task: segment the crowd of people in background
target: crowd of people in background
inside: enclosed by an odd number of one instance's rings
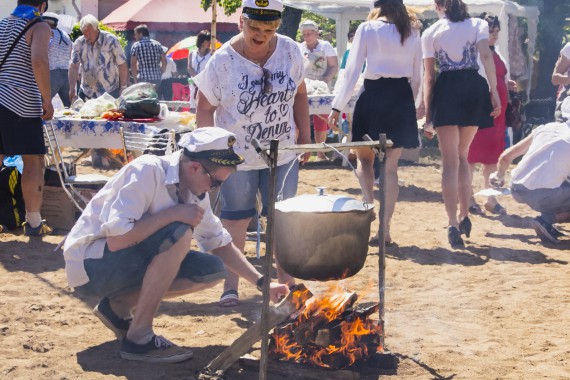
[[[238,287],[240,276],[262,288],[265,280],[243,257],[247,229],[260,198],[265,215],[269,199],[269,170],[252,145],[254,138],[265,144],[276,138],[282,146],[325,142],[330,128],[335,129],[361,75],[365,79],[354,110],[352,129],[353,142],[385,134],[394,144],[386,153],[386,218],[379,223],[385,228],[387,246],[394,242],[389,226],[398,198],[398,162],[403,149],[419,147],[418,119],[426,118],[422,128],[427,139],[437,135],[442,163],[442,193],[447,218],[447,236],[451,248],[462,248],[473,227],[469,214],[484,212],[473,200],[472,178],[475,164],[482,163],[485,187],[504,186],[504,176],[515,157],[526,155],[512,172],[511,189],[514,198],[541,213],[531,224],[542,241],[557,243],[564,234],[554,224],[570,221],[570,128],[565,122],[570,116],[570,43],[563,48],[552,77],[552,83],[563,86],[559,96],[555,123],[541,126],[517,144],[504,151],[508,89],[514,89],[504,60],[494,46],[501,27],[496,17],[472,18],[462,0],[433,0],[439,20],[422,32],[416,19],[401,0],[375,0],[367,21],[357,27],[346,61],[344,82],[337,89],[330,114],[310,117],[305,79],[322,81],[331,89],[339,68],[338,54],[329,42],[320,38],[318,24],[307,19],[299,25],[303,43],[277,33],[284,7],[280,0],[243,0],[239,33],[213,54],[212,37],[208,31],[198,33],[196,49],[189,52],[187,67],[195,97],[197,130],[183,137],[179,152],[162,158],[146,156],[129,164],[93,198],[66,240],[64,251],[69,284],[83,295],[100,297],[94,313],[122,340],[121,355],[125,359],[164,362],[187,360],[193,354],[154,334],[151,323],[161,299],[202,289],[225,279],[219,306],[235,306],[239,302]],[[130,83],[149,82],[157,86],[175,72],[163,46],[152,38],[145,24],[135,28],[129,63],[117,36],[100,29],[98,19],[89,14],[78,22],[82,35],[74,43],[58,27],[57,15],[47,13],[48,0],[20,0],[13,14],[0,21],[0,159],[7,155],[23,155],[24,165],[22,184],[26,207],[25,235],[40,236],[53,232],[40,215],[45,149],[41,122],[53,118],[52,97],[57,93],[67,107],[77,98],[92,99],[107,93],[117,98]],[[311,156],[282,152],[278,155],[277,179],[279,200],[296,196],[300,168]],[[358,176],[366,203],[374,203],[374,153],[369,149],[357,149]],[[277,265],[279,284],[270,285],[273,299],[285,294],[295,281]],[[207,193],[219,189],[222,204],[219,218],[212,213]],[[492,196],[483,207],[492,214],[505,215],[507,210]],[[216,256],[187,250],[192,239]],[[130,276],[125,275],[126,259],[137,262]],[[379,244],[377,235],[369,243]],[[323,153],[316,159],[329,160]]]

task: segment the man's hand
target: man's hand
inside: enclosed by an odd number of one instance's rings
[[[270,300],[275,303],[279,301],[283,298],[287,296],[289,294],[289,290],[286,284],[281,284],[273,282],[271,283],[270,284]]]
[[[496,188],[500,188],[504,186],[505,183],[504,178],[504,177],[500,175],[498,171],[497,171],[493,173],[492,173],[489,178],[489,182],[492,186]]]
[[[179,204],[171,208],[175,214],[174,218],[178,221],[195,227],[199,225],[204,215],[204,210],[195,204]]]
[[[46,100],[42,98],[42,107],[43,111],[42,120],[47,121],[52,119],[54,114],[54,111],[53,106],[50,99]]]

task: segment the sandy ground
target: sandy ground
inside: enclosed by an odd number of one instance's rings
[[[446,219],[440,193],[440,174],[437,162],[403,166],[400,177],[404,181],[393,221],[392,237],[399,245],[388,250],[386,269],[386,343],[389,350],[401,359],[397,371],[385,377],[403,379],[570,379],[570,270],[568,266],[570,239],[556,246],[542,244],[528,226],[529,219],[536,213],[506,197],[502,200],[510,215],[473,217],[474,230],[465,250],[450,251],[446,237]],[[67,287],[61,251],[53,252],[61,237],[55,236],[32,240],[20,234],[1,234],[0,239],[0,363],[0,377],[8,379],[97,379],[101,378],[158,379],[189,378],[237,338],[260,317],[261,296],[252,285],[243,282],[240,290],[241,304],[229,310],[216,306],[222,285],[209,290],[164,302],[155,321],[156,332],[194,351],[194,360],[175,365],[152,365],[121,360],[118,355],[119,343],[91,312],[95,300],[78,299]],[[329,193],[342,193],[359,196],[357,181],[350,171],[338,167],[315,165],[301,170],[299,194],[313,193],[316,185],[326,186]],[[364,302],[377,300],[378,257],[376,248],[370,248],[366,265],[357,275],[345,281],[344,285],[359,294]],[[235,366],[228,374],[229,379],[256,379],[258,374],[243,373]],[[256,266],[262,263],[255,258],[255,245],[248,242],[247,253]],[[324,289],[330,284],[305,282],[314,293]],[[479,175],[474,182],[478,187],[482,182]]]

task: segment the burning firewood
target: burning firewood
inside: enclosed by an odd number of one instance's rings
[[[217,357],[208,364],[198,375],[198,379],[213,379],[218,378],[233,364],[238,360],[240,356],[248,352],[255,343],[261,339],[261,323],[256,323],[250,328]],[[297,311],[312,297],[312,293],[302,284],[295,286],[286,298],[269,310],[268,325],[270,329],[287,319],[290,315]]]
[[[380,335],[381,332],[376,322],[368,317],[379,310],[379,304],[354,305],[358,297],[355,293],[337,292],[331,295],[320,298],[314,298],[308,301],[304,311],[295,319],[275,328],[270,341],[270,355],[277,360],[306,364],[332,369],[341,369],[349,367],[357,362],[361,362],[378,351],[382,351]]]

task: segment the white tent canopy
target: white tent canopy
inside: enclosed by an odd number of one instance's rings
[[[354,20],[365,20],[373,4],[373,0],[284,0],[283,3],[287,6],[312,12],[336,20],[336,38],[338,55],[342,55],[347,46],[347,36],[349,29],[349,21]],[[518,17],[522,17],[527,19],[529,41],[528,45],[529,65],[532,71],[532,57],[534,52],[539,12],[536,6],[522,6],[515,2],[507,0],[463,0],[468,6],[469,11],[473,16],[485,12],[498,15],[503,29],[500,33],[497,44],[502,51],[508,52],[508,34],[507,27],[509,14]],[[405,5],[413,8],[420,18],[435,18],[436,16],[433,0],[404,0]],[[508,65],[508,53],[505,57]]]

